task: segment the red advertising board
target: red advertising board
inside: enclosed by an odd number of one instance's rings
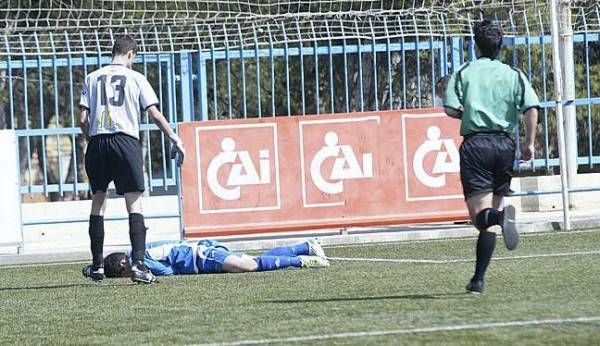
[[[468,219],[459,178],[458,147],[460,143],[459,122],[446,116],[438,109],[414,111],[393,111],[362,113],[185,123],[180,126],[180,133],[186,145],[187,155],[182,169],[184,221],[185,234],[189,237],[256,233],[338,227],[460,220]]]

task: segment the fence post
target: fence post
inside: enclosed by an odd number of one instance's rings
[[[463,58],[463,54],[462,39],[459,37],[452,37],[451,46],[451,55],[450,59],[452,66],[451,65],[452,71],[451,69],[452,73],[456,72],[458,68],[462,63],[463,61],[462,56]]]
[[[188,122],[194,120],[194,105],[192,96],[193,90],[192,86],[193,80],[191,54],[189,51],[180,51],[180,84],[181,90],[182,110],[181,108],[182,116],[182,122]]]
[[[208,120],[208,98],[206,65],[206,61],[201,50],[198,54],[198,65],[197,69],[198,89],[198,99],[200,115],[200,120],[204,121]],[[213,78],[215,78],[215,72],[213,69]],[[218,116],[215,112],[215,119],[218,119]],[[231,110],[228,115],[231,116]]]

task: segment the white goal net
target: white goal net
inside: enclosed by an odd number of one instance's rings
[[[530,35],[550,33],[548,0],[447,0],[420,1],[378,0],[127,0],[0,0],[0,26],[1,52],[9,51],[20,54],[54,54],[108,51],[116,34],[128,32],[143,42],[141,49],[149,52],[178,50],[217,49],[278,45],[285,43],[349,39],[379,40],[389,38],[425,36],[429,37],[460,34],[469,35],[472,21],[485,17],[502,22],[507,35]],[[572,20],[575,32],[600,30],[600,14],[598,0],[572,1]]]

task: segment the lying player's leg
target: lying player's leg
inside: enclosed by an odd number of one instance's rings
[[[313,256],[317,256],[321,257],[325,259],[326,258],[324,250],[316,239],[311,239],[303,243],[292,246],[284,247],[276,247],[263,253],[263,255],[268,256],[298,256],[302,255]]]
[[[235,273],[259,271],[267,271],[283,269],[290,267],[302,267],[302,262],[299,257],[283,256],[263,256],[253,257],[240,253],[233,253],[221,247],[216,247],[205,250],[198,263],[200,273]]]
[[[222,272],[229,273],[236,273],[251,272],[258,271],[259,267],[257,261],[255,261],[253,257],[243,254],[235,255],[237,254],[233,254],[226,257],[222,266]]]
[[[232,253],[221,248],[217,248],[207,251],[204,258],[200,261],[199,266],[200,272],[207,273],[235,273],[259,271],[269,271],[285,269],[290,267],[297,268],[318,268],[330,266],[328,260],[319,256],[301,255],[297,256],[275,255],[269,255],[268,252],[262,255],[255,257],[240,253]],[[274,252],[284,252],[285,250],[281,248]]]
[[[254,257],[244,254],[233,254],[226,258],[222,266],[222,272],[229,273],[236,273],[260,271],[269,271],[280,270],[292,267],[293,268],[321,268],[329,266],[329,261],[318,256],[301,255],[299,256],[267,256],[263,255]]]

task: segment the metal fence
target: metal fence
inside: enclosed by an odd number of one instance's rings
[[[144,53],[147,42],[142,41],[135,68],[147,76],[160,98],[161,108],[173,127],[182,121],[301,115],[428,107],[433,106],[435,81],[467,60],[475,58],[474,42],[468,37],[457,37],[434,34],[427,36],[361,39],[344,39],[263,46],[216,49],[209,42],[198,42],[201,50],[189,51]],[[5,127],[15,129],[19,139],[21,174],[21,193],[30,195],[39,194],[59,199],[66,195],[86,193],[88,185],[82,166],[85,143],[78,127],[78,102],[81,83],[87,73],[110,62],[110,57],[98,47],[96,54],[43,53],[33,56],[26,54],[24,44],[21,51],[12,51],[5,36],[6,55],[0,55],[0,119],[4,119]],[[541,126],[538,136],[538,151],[534,166],[549,171],[558,165],[551,62],[551,38],[547,32],[539,35],[507,37],[501,60],[522,69],[531,80],[542,101]],[[600,143],[595,137],[600,127],[600,32],[588,32],[574,35],[577,97],[566,102],[577,107],[579,162],[580,169],[594,169],[600,161]],[[149,190],[153,193],[168,190],[176,184],[174,164],[168,159],[166,142],[159,130],[144,117],[141,125]],[[78,44],[89,47],[83,51],[94,51],[95,44],[82,39]]]

